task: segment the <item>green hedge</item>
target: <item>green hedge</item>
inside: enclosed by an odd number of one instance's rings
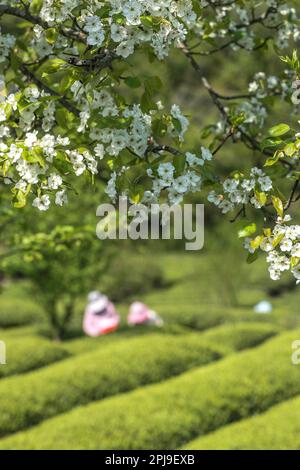
[[[17,338],[7,337],[4,335],[0,335],[0,339],[4,341],[6,345],[6,360],[7,364],[0,366],[0,378],[6,377],[11,375],[24,373],[50,364],[65,358],[69,356],[69,353],[61,347],[43,339],[31,337]]]
[[[291,364],[291,344],[300,334],[300,330],[281,335],[254,350],[242,352],[231,356],[217,363],[191,371],[160,384],[153,385],[77,409],[43,423],[35,428],[4,439],[0,443],[0,449],[168,449],[177,448],[198,435],[210,432],[227,424],[266,410],[273,405],[300,393],[300,368]],[[4,402],[2,406],[6,407],[4,394]]]
[[[280,329],[275,325],[265,323],[249,322],[243,322],[217,326],[209,329],[201,333],[201,338],[207,341],[211,344],[222,346],[228,353],[231,351],[237,351],[242,350],[256,346],[280,331]]]
[[[69,410],[73,407],[116,394],[127,391],[146,384],[156,382],[196,366],[205,364],[217,359],[226,354],[236,340],[232,337],[240,333],[235,329],[231,337],[227,333],[227,346],[224,340],[224,328],[220,333],[220,341],[215,340],[210,343],[206,339],[201,340],[202,335],[198,334],[172,336],[164,334],[152,334],[145,337],[129,339],[106,345],[99,349],[48,367],[43,370],[30,373],[23,377],[13,377],[0,381],[0,435],[4,435],[33,425],[48,417]],[[262,341],[277,332],[273,326],[263,327],[252,325],[249,329],[249,337],[253,339],[247,342],[248,347],[252,341],[257,344],[258,337]],[[246,327],[241,324],[240,331]],[[230,326],[225,327],[230,330]]]
[[[38,332],[36,326],[37,325],[29,325],[25,326],[21,326],[16,328],[15,327],[9,328],[0,328],[0,339],[17,338],[22,338],[30,336],[38,336]]]
[[[134,327],[130,327],[123,323],[118,330],[111,334],[96,338],[86,337],[74,338],[63,343],[65,349],[67,349],[72,355],[76,355],[88,352],[113,343],[116,343],[125,339],[130,339],[136,337],[145,337],[154,334],[158,335],[159,334],[189,334],[191,333],[190,329],[184,327],[176,324],[168,325],[166,327],[160,328],[153,326],[138,325]]]
[[[30,324],[44,316],[41,310],[35,303],[30,301],[31,300],[12,299],[5,297],[0,296],[0,328],[7,328],[21,326]]]
[[[274,334],[280,331],[278,327],[268,324],[262,324],[255,322],[250,322],[246,323],[240,322],[227,325],[221,325],[207,330],[201,333],[201,340],[206,339],[212,344],[214,342],[230,350],[236,350],[245,349],[248,347],[253,347]],[[90,338],[86,337],[63,342],[63,347],[73,355],[85,353],[96,349],[102,346],[114,343],[124,339],[129,339],[138,336],[148,336],[154,334],[173,334],[171,335],[191,334],[190,329],[178,324],[166,324],[165,327],[159,329],[156,327],[148,326],[146,329],[144,325],[133,327],[125,327],[112,334],[103,337],[95,338]]]
[[[201,331],[220,325],[227,323],[242,322],[271,323],[277,323],[277,317],[273,315],[255,315],[252,310],[242,309],[235,309],[218,306],[211,306],[188,305],[184,306],[179,303],[170,305],[166,304],[153,304],[153,308],[161,315],[167,325],[174,323],[190,328]]]
[[[224,427],[217,431],[201,438],[196,439],[183,446],[187,450],[300,450],[300,397],[296,398],[275,406],[265,413]]]

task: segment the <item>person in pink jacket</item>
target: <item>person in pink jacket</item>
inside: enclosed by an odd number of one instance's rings
[[[163,326],[163,320],[159,316],[154,310],[149,309],[149,307],[141,302],[135,302],[130,305],[129,312],[127,319],[128,324],[131,326],[145,324],[159,326]]]
[[[118,313],[115,308],[114,304],[104,295],[99,292],[91,292],[88,297],[88,304],[85,311],[83,323],[83,329],[85,333],[89,336],[93,337],[97,337],[114,331],[118,328],[120,321],[120,317]]]

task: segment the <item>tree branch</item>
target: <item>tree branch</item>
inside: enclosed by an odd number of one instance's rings
[[[287,202],[285,206],[284,207],[284,211],[287,211],[289,209],[293,202],[297,202],[293,200],[294,197],[299,185],[299,179],[297,179],[294,183],[291,193]]]
[[[24,9],[13,7],[9,5],[0,5],[0,16],[4,14],[8,14],[28,21],[33,24],[39,24],[43,29],[47,29],[51,27],[48,23],[38,16],[32,15],[28,9]],[[77,40],[77,41],[85,43],[86,41],[86,37],[84,33],[80,31],[73,30],[72,28],[61,26],[59,26],[58,29],[61,34],[66,37]]]
[[[58,100],[61,104],[63,106],[70,112],[76,115],[77,116],[79,116],[79,110],[71,103],[64,97],[59,94],[41,81],[33,72],[31,72],[25,64],[21,64],[20,69],[24,75],[28,77],[31,80],[40,88],[51,95],[52,96],[57,96]]]
[[[182,154],[183,153],[174,148],[167,145],[161,145],[149,149],[149,151],[150,151],[154,153],[158,153],[162,151],[172,154],[175,156],[181,156]]]
[[[267,156],[271,156],[274,154],[266,149],[262,150],[259,142],[255,138],[250,135],[240,126],[234,126],[225,106],[223,105],[222,101],[227,99],[222,95],[221,95],[215,91],[209,83],[204,75],[200,66],[193,56],[185,44],[181,48],[186,57],[188,58],[192,66],[201,80],[205,88],[208,92],[213,102],[218,109],[220,113],[223,117],[225,121],[230,127],[230,128],[235,127],[241,134],[242,141],[250,148],[260,152]],[[229,99],[236,99],[236,97],[229,97]],[[284,164],[287,163],[284,161],[280,161]]]

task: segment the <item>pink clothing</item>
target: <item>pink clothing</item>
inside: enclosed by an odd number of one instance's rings
[[[107,299],[108,298],[102,298],[97,300],[89,303],[86,309],[84,317],[83,325],[83,329],[86,334],[90,336],[95,337],[115,331],[118,327],[120,322],[120,317],[115,308],[114,304]]]
[[[157,324],[157,320],[159,319],[157,313],[152,310],[149,309],[146,305],[141,302],[135,302],[130,306],[129,311],[129,313],[127,319],[129,325],[152,324]]]

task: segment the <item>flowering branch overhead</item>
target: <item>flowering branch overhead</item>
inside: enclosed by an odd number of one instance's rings
[[[14,206],[21,209],[28,201],[43,212],[53,204],[62,205],[67,203],[71,179],[85,175],[106,181],[106,193],[114,201],[119,194],[125,194],[133,201],[152,203],[166,197],[171,204],[178,203],[189,193],[201,193],[224,214],[234,212],[233,220],[245,223],[238,235],[244,238],[251,262],[262,251],[266,252],[272,279],[278,279],[283,271],[290,270],[296,279],[300,280],[300,244],[299,225],[291,225],[288,212],[299,199],[300,134],[292,124],[281,123],[268,131],[265,124],[277,102],[285,101],[297,115],[300,101],[299,61],[296,51],[290,58],[289,49],[295,49],[300,38],[300,23],[297,10],[290,1],[274,0],[251,0],[235,2],[230,0],[92,0],[34,0],[0,0],[0,184],[10,189]],[[167,108],[157,100],[162,84],[158,76],[143,76],[130,61],[138,53],[142,53],[145,60],[167,62],[171,50],[185,55],[220,115],[220,120],[205,130],[209,143],[200,141],[197,148],[188,148],[189,119],[176,103]],[[286,65],[284,74],[268,76],[258,70],[246,91],[226,95],[215,90],[203,72],[202,57],[225,53],[259,53],[272,45]],[[242,144],[259,158],[259,163],[246,173],[239,168],[225,177],[219,173],[216,157],[229,142]],[[244,219],[254,212],[261,225]],[[138,98],[131,102],[129,89],[134,89]],[[11,27],[10,17],[14,17],[18,27]]]

